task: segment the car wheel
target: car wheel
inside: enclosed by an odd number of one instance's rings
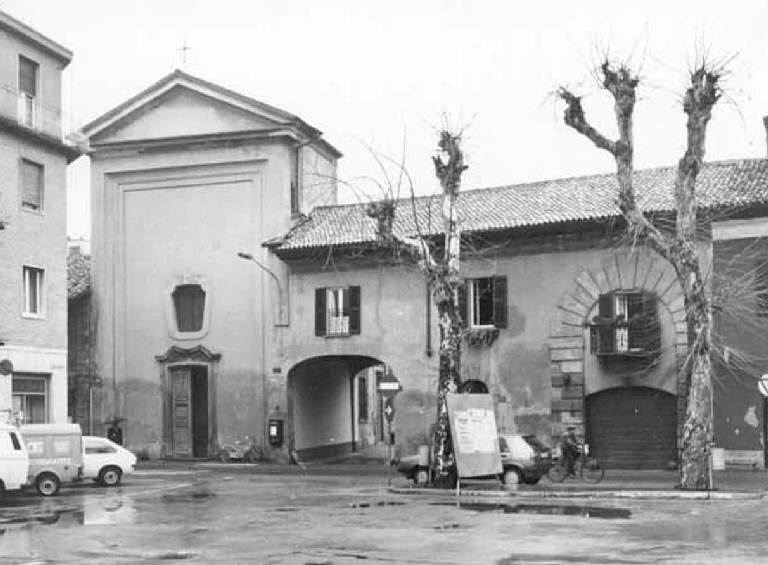
[[[121,480],[122,472],[118,467],[114,466],[110,466],[102,469],[99,474],[99,481],[102,485],[107,486],[115,486],[119,484]]]
[[[532,477],[528,477],[525,479],[525,483],[529,485],[535,485],[539,482],[541,477],[539,476],[530,476]]]
[[[502,479],[505,485],[511,486],[520,484],[524,482],[521,472],[515,468],[510,468],[505,470],[503,474]]]
[[[428,484],[429,480],[429,476],[428,469],[420,468],[415,470],[413,480],[415,484],[420,486]]]
[[[42,473],[37,479],[35,483],[36,489],[41,496],[46,496],[46,497],[55,495],[59,490],[60,486],[60,482],[57,476],[52,473]]]

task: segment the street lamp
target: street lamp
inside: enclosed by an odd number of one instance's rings
[[[249,253],[243,252],[238,252],[237,256],[244,260],[250,261],[254,263],[273,278],[277,286],[278,294],[278,325],[287,325],[283,317],[284,311],[283,305],[284,297],[282,284],[279,278],[275,273]]]
[[[764,469],[768,469],[768,444],[766,440],[768,437],[768,373],[762,375],[759,379],[758,384],[758,388],[763,400],[763,416],[762,420],[763,428],[762,430],[763,434],[763,447]]]

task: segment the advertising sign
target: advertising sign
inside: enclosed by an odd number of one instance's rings
[[[492,396],[488,394],[450,394],[446,397],[454,451],[456,460],[458,477],[465,478],[495,475],[502,473],[502,466]]]

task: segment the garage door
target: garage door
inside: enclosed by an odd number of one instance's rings
[[[624,469],[664,469],[670,461],[676,461],[676,396],[663,391],[642,387],[625,387],[606,390],[586,397],[586,432],[590,450],[607,468]]]

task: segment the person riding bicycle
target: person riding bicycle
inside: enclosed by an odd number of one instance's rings
[[[566,471],[569,476],[575,476],[575,462],[580,454],[580,449],[578,439],[576,435],[574,426],[569,426],[566,433],[562,436],[560,444],[563,458],[566,464]]]

